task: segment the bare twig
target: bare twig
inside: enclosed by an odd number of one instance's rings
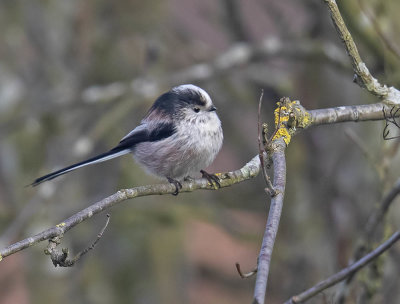
[[[284,303],[287,304],[301,303],[309,299],[324,290],[332,286],[345,279],[359,270],[375,259],[391,247],[395,243],[400,239],[400,231],[396,231],[390,238],[368,254],[350,266],[341,270],[339,272],[324,280],[307,290],[298,295],[294,296],[289,300]]]
[[[61,253],[55,248],[60,244],[61,236],[58,236],[54,238],[49,240],[49,244],[46,250],[45,249],[45,254],[50,255],[52,261],[54,266],[67,267],[71,267],[84,255],[94,248],[99,241],[103,237],[104,232],[108,225],[110,220],[110,216],[111,215],[107,214],[107,219],[105,224],[101,230],[98,234],[94,242],[88,247],[76,254],[74,258],[70,259],[68,257],[69,252],[67,248],[63,248]]]
[[[265,148],[269,143],[268,139],[267,137],[262,126],[261,119],[261,112],[264,90],[262,90],[261,93],[259,100],[258,109],[258,138],[259,154],[259,158],[260,160],[262,173],[265,181],[267,185],[266,191],[272,196],[275,196],[276,194],[270,179],[266,170],[267,164],[266,165],[264,159],[266,152]]]
[[[256,267],[251,271],[247,273],[243,273],[241,270],[240,264],[239,263],[235,263],[236,268],[238,273],[240,277],[244,279],[245,278],[249,278],[251,277],[257,273],[257,267]]]

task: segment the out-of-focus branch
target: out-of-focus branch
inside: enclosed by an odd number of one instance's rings
[[[233,0],[222,0],[221,3],[224,7],[225,14],[225,22],[227,25],[227,29],[230,33],[231,39],[234,41],[249,41],[249,36],[247,32],[246,28],[243,22],[242,13],[243,11],[240,6],[241,1]]]
[[[350,58],[355,74],[355,81],[362,87],[366,88],[371,93],[383,99],[383,102],[391,104],[400,104],[400,91],[393,87],[388,87],[379,83],[379,81],[371,75],[366,65],[362,60],[355,43],[341,15],[335,0],[324,0],[330,12],[334,24],[340,38],[344,44]]]
[[[293,297],[289,300],[284,303],[289,304],[301,303],[309,299],[324,290],[332,286],[345,279],[359,270],[375,259],[391,247],[395,243],[400,239],[400,231],[396,231],[390,238],[368,254],[350,266],[341,270],[337,273],[328,278],[309,289]]]
[[[364,156],[368,162],[371,167],[373,167],[379,179],[379,182],[383,185],[384,182],[386,177],[387,166],[386,165],[382,165],[383,161],[382,161],[373,155],[372,150],[367,147],[363,141],[356,133],[352,128],[347,128],[345,131],[345,135],[350,139]]]
[[[366,238],[370,238],[372,234],[376,229],[377,225],[381,222],[383,218],[386,214],[389,209],[390,205],[394,202],[395,198],[400,195],[400,177],[395,183],[392,188],[384,197],[382,201],[375,212],[370,216],[366,224],[365,228],[365,232]]]
[[[370,246],[369,243],[374,233],[388,211],[390,206],[394,201],[396,197],[400,194],[400,177],[393,186],[391,190],[385,195],[382,201],[376,209],[371,215],[366,223],[365,228],[361,237],[359,243],[353,253],[352,261],[359,259],[366,252]],[[335,297],[338,303],[342,303],[346,294],[347,290],[355,275],[355,272],[347,277],[338,290]]]
[[[329,42],[319,42],[303,40],[291,42],[284,42],[275,37],[268,37],[258,44],[252,44],[243,42],[235,44],[213,60],[209,62],[205,63],[196,64],[175,73],[159,78],[145,78],[141,77],[134,79],[130,82],[117,82],[100,86],[96,85],[86,88],[81,95],[82,100],[88,103],[93,103],[106,100],[114,100],[129,93],[148,98],[155,98],[163,88],[182,83],[186,83],[202,81],[209,79],[236,67],[244,67],[242,66],[258,60],[266,60],[278,56],[301,60],[307,59],[312,60],[321,60],[333,64],[336,68],[347,69],[348,65],[344,54],[337,46]]]
[[[370,21],[373,26],[373,27],[386,46],[389,51],[399,59],[400,59],[400,51],[399,49],[393,42],[384,32],[381,28],[374,14],[367,8],[366,8],[365,4],[363,0],[358,0],[358,2],[362,11],[363,11],[365,15]]]

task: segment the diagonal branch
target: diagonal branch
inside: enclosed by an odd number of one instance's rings
[[[83,221],[121,202],[138,197],[152,195],[171,194],[176,190],[174,185],[169,183],[165,184],[158,184],[142,186],[129,189],[123,189],[112,195],[95,203],[70,217],[59,224],[30,237],[9,246],[0,251],[0,261],[7,256],[34,245],[40,242],[64,235],[69,230],[79,224]],[[258,175],[260,168],[258,154],[244,166],[240,169],[235,171],[219,174],[220,182],[221,187],[228,187],[240,182],[250,179]],[[213,186],[208,183],[206,179],[200,179],[190,181],[182,182],[182,188],[179,193],[190,192],[199,189],[215,190]]]
[[[376,17],[366,6],[363,0],[358,0],[358,1],[360,8],[366,17],[371,23],[375,31],[381,39],[391,53],[399,59],[400,59],[400,50],[390,37],[387,36],[380,26]]]
[[[370,247],[369,243],[372,237],[378,226],[382,221],[385,215],[387,214],[390,207],[400,193],[400,177],[395,183],[392,188],[384,197],[381,203],[376,208],[369,218],[365,226],[363,233],[359,239],[358,244],[353,253],[352,261],[359,259]],[[352,273],[351,275],[347,276],[346,280],[343,282],[337,292],[335,297],[338,303],[342,303],[345,296],[347,290],[350,284],[353,280],[356,274],[357,273]]]
[[[287,304],[301,303],[309,299],[324,290],[338,283],[359,270],[375,259],[391,247],[395,243],[400,240],[400,231],[397,231],[387,240],[375,249],[353,264],[348,267],[343,269],[335,274],[298,295],[294,296],[289,300],[284,303]]]

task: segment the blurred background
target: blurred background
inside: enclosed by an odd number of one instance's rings
[[[264,89],[263,121],[271,122],[275,102],[284,96],[299,100],[308,109],[372,103],[379,101],[353,83],[351,66],[322,1],[266,0],[194,0],[38,1],[1,0],[0,5],[0,243],[2,247],[42,231],[119,189],[161,182],[149,176],[128,156],[77,171],[34,188],[27,187],[36,177],[110,149],[139,122],[157,96],[178,84],[193,83],[207,90],[218,108],[225,134],[224,147],[208,172],[222,172],[239,169],[257,153],[257,106],[260,93]],[[110,210],[111,221],[99,244],[71,269],[55,268],[44,253],[45,242],[8,257],[0,263],[0,303],[171,303],[215,304],[251,302],[255,278],[241,279],[234,268],[237,261],[246,273],[256,265],[269,205],[262,176],[222,190],[147,197],[123,202]],[[362,122],[311,128],[295,137],[287,150],[288,174],[284,208],[273,256],[267,294],[268,303],[280,303],[347,265],[364,232],[367,219],[399,177],[399,140],[383,141],[383,122]],[[383,83],[400,87],[400,36],[399,1],[349,0],[338,3],[370,72]],[[395,245],[372,269],[362,271],[347,292],[345,303],[399,303],[400,245]],[[101,213],[71,230],[63,239],[62,247],[68,247],[73,254],[90,245],[107,219]],[[370,243],[373,248],[399,227],[400,207],[398,198]],[[332,303],[338,288],[333,287],[309,303]]]

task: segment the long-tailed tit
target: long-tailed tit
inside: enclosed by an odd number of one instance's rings
[[[107,152],[59,170],[36,179],[31,185],[34,186],[79,168],[109,160],[125,154],[132,153],[136,161],[150,173],[167,179],[176,186],[175,196],[182,186],[179,181],[199,171],[211,182],[215,182],[219,185],[217,177],[202,170],[212,163],[220,149],[223,141],[223,133],[220,120],[216,113],[216,108],[207,92],[195,85],[187,84],[175,87],[160,96],[154,103],[139,125],[123,138],[116,147]]]

